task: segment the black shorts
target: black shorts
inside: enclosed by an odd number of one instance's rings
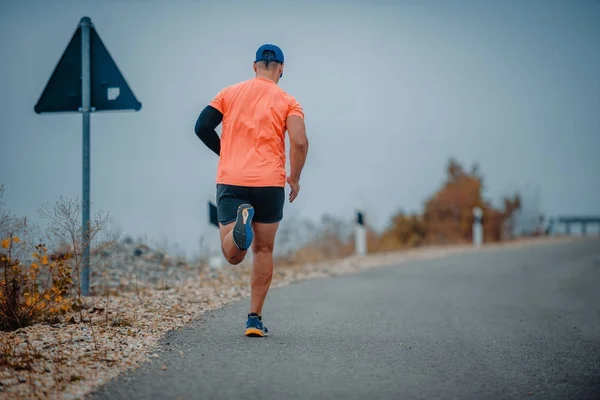
[[[237,211],[240,204],[250,204],[254,209],[254,214],[253,221],[260,223],[276,223],[281,221],[283,217],[283,208],[285,200],[285,192],[284,187],[247,187],[221,184],[217,184],[217,193],[216,198],[218,219],[221,224],[225,225],[235,221],[237,217]]]

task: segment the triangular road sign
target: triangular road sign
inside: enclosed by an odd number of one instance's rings
[[[139,111],[142,105],[136,98],[114,61],[107,50],[93,26],[90,28],[91,39],[91,102],[92,110],[97,111],[122,110],[132,110]]]
[[[140,110],[142,105],[135,96],[92,25],[90,31],[91,106],[93,111]],[[67,47],[54,70],[34,109],[36,113],[78,112],[82,106],[82,41],[81,26],[79,26],[73,35]]]
[[[78,28],[73,35],[67,47],[50,78],[38,102],[34,108],[35,112],[39,114],[47,112],[77,112],[82,104],[82,86],[81,77],[82,63],[81,50],[82,46],[81,41],[81,28]]]

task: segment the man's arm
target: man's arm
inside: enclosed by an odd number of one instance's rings
[[[290,179],[297,184],[300,180],[301,173],[305,163],[309,145],[306,133],[304,119],[296,115],[290,115],[287,119],[286,124],[290,141]]]
[[[218,155],[220,155],[220,138],[215,130],[215,129],[222,121],[223,115],[218,110],[211,106],[206,106],[200,114],[196,122],[194,130],[199,139],[210,149]]]

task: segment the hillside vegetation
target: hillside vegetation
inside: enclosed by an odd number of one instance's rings
[[[515,212],[521,208],[521,197],[517,192],[503,198],[501,208],[493,207],[491,200],[484,197],[484,178],[476,163],[469,171],[454,158],[447,161],[446,176],[438,190],[424,202],[422,212],[409,214],[402,211],[400,199],[398,203],[398,211],[392,216],[386,229],[382,233],[377,233],[367,225],[368,253],[374,253],[392,251],[428,245],[442,245],[472,242],[473,208],[477,206],[483,210],[484,239],[486,243],[502,241],[512,238],[512,220]],[[319,228],[314,230],[313,239],[301,248],[282,257],[281,262],[307,262],[344,257],[354,253],[354,237],[352,231],[352,221],[345,221],[325,215]]]

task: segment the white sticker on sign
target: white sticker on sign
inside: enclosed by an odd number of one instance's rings
[[[108,88],[107,94],[108,100],[113,101],[111,100],[115,100],[119,97],[120,93],[120,88],[118,87],[110,87],[112,88]]]

